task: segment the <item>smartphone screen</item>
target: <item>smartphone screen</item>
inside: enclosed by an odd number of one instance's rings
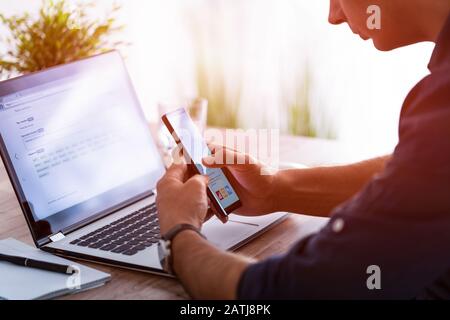
[[[221,213],[226,215],[236,208],[240,206],[240,201],[238,196],[222,169],[218,168],[207,168],[202,163],[202,158],[211,154],[210,150],[206,144],[198,128],[193,122],[187,112],[183,109],[179,109],[164,115],[163,120],[171,133],[174,137],[177,143],[181,143],[185,157],[189,161],[194,165],[198,173],[209,176],[209,183],[208,187],[213,198],[212,200],[217,204],[215,209],[220,209]]]

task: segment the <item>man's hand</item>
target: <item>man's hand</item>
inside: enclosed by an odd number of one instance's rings
[[[359,191],[375,174],[382,171],[390,156],[380,157],[349,165],[328,167],[320,167],[305,169],[280,170],[274,175],[261,175],[264,165],[247,155],[225,147],[211,145],[213,155],[203,159],[203,164],[209,167],[222,168],[231,173],[230,180],[237,192],[242,202],[242,207],[235,212],[244,215],[259,215],[279,211],[283,211],[321,216],[328,216],[334,207],[346,201]]]
[[[203,164],[210,168],[221,168],[230,172],[229,178],[233,187],[241,199],[242,207],[236,210],[235,213],[245,215],[260,215],[275,212],[274,203],[274,185],[275,175],[261,175],[262,171],[265,166],[250,156],[225,147],[220,146],[210,145],[212,155],[203,159]]]
[[[205,219],[208,209],[208,199],[206,191],[208,181],[208,177],[199,175],[188,178],[187,164],[173,164],[167,171],[161,180],[157,183],[157,197],[156,202],[158,210],[161,233],[162,235],[176,225],[184,223],[192,225],[200,229],[202,224]]]
[[[252,260],[230,253],[222,251],[210,244],[196,233],[192,232],[183,232],[173,239],[172,247],[173,267],[178,277],[190,295],[196,298],[211,299],[232,299],[236,297],[238,284],[242,274]],[[208,181],[206,177],[199,175],[188,178],[188,170],[186,164],[173,164],[157,185],[157,203],[161,233],[164,234],[177,224],[186,223],[200,228],[207,215],[208,207],[208,202],[206,190]]]

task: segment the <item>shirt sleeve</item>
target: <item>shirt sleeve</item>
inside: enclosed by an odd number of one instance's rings
[[[265,260],[250,266],[241,277],[237,297],[244,299],[407,299],[417,297],[424,289],[445,274],[450,266],[450,210],[450,138],[449,78],[448,72],[440,71],[428,76],[415,87],[406,100],[402,112],[400,124],[400,141],[384,171],[376,177],[352,199],[334,211],[328,224],[318,233],[297,243],[287,254]],[[368,284],[371,280],[370,266],[379,266],[381,289],[374,289]]]
[[[401,220],[385,221],[371,217],[352,217],[336,214],[328,225],[317,234],[299,242],[285,255],[274,257],[250,266],[244,273],[240,281],[238,292],[238,299],[413,299],[428,285],[445,272],[448,266],[448,257],[441,255],[450,239],[448,235],[448,226],[440,225],[417,221],[406,226]],[[372,280],[368,278],[374,273],[368,266],[378,266],[380,271],[380,289],[371,289]]]

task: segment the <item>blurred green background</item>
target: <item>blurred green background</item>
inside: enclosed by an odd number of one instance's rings
[[[11,24],[3,19],[0,29],[0,59],[4,62],[0,68],[2,78],[12,76],[118,47],[124,56],[145,113],[150,121],[158,121],[158,103],[179,106],[196,97],[204,97],[209,101],[208,124],[212,126],[239,128],[277,128],[284,134],[288,134],[339,140],[376,154],[390,152],[397,142],[397,123],[402,101],[412,86],[427,72],[426,67],[432,47],[426,44],[386,53],[377,52],[370,41],[364,42],[350,32],[347,25],[332,26],[327,23],[328,1],[290,0],[146,0],[108,0],[86,1],[67,0],[68,11],[55,20],[39,11],[42,1],[16,0],[2,0],[0,6],[3,18],[29,13],[21,29],[11,30]],[[11,54],[17,58],[17,69],[11,66]],[[7,41],[11,37],[20,42],[15,44]]]

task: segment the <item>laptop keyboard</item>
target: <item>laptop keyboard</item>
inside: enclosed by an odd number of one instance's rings
[[[156,204],[151,204],[109,224],[79,238],[70,242],[70,244],[117,253],[131,256],[158,242],[160,238],[160,233],[159,224],[157,216]]]

